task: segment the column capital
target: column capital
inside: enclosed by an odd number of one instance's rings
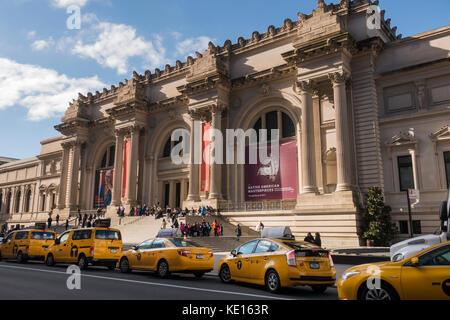
[[[220,103],[214,104],[213,103],[210,107],[209,105],[209,110],[211,111],[212,115],[219,114],[220,114],[227,109],[227,105],[223,104],[225,103]]]
[[[338,85],[343,84],[348,80],[350,79],[349,75],[345,72],[333,72],[328,74],[328,78],[329,78],[333,85]]]
[[[315,84],[313,80],[303,80],[301,81],[297,81],[296,84],[295,88],[297,93],[305,93],[313,95]]]

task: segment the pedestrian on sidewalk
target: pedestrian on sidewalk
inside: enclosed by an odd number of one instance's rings
[[[59,218],[60,218],[59,214],[57,214],[56,219],[56,225],[59,226]]]
[[[237,236],[237,241],[239,241],[242,234],[241,228],[239,223],[237,226],[236,232]]]
[[[167,223],[165,219],[163,219],[162,224],[161,230],[162,229],[166,229]]]
[[[52,223],[52,219],[50,215],[47,222],[48,222],[48,227],[50,230]]]
[[[256,231],[260,234],[261,237],[262,233],[262,232],[264,228],[264,225],[261,220],[257,225],[256,227]]]
[[[65,225],[65,230],[68,230],[69,224],[69,219],[67,219]]]
[[[322,243],[321,240],[320,233],[317,232],[315,235],[314,242],[317,246],[321,247]]]
[[[304,239],[305,242],[308,242],[314,244],[315,242],[315,240],[311,233],[308,233],[306,237]]]

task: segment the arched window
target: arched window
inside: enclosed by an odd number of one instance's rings
[[[108,147],[104,154],[102,158],[101,167],[101,169],[109,168],[114,167],[115,155],[115,145]]]
[[[6,207],[6,211],[8,214],[11,213],[11,204],[12,194],[10,191],[7,196]]]
[[[180,137],[178,141],[172,141],[171,137],[170,135],[166,142],[162,151],[162,158],[167,158],[171,157],[171,153],[174,147],[175,147],[181,143],[183,142],[183,136]],[[186,136],[186,144],[184,148],[187,155],[189,152],[189,142],[190,144],[189,138],[188,140]],[[180,156],[183,156],[183,152],[181,150],[180,152]]]
[[[263,129],[267,129],[267,138],[269,141],[272,139],[271,130],[279,129],[280,139],[285,139],[295,137],[296,134],[294,122],[291,119],[286,113],[277,111],[272,111],[262,115],[257,119],[253,128],[257,133],[259,142],[260,136],[259,130]]]
[[[30,188],[27,192],[26,197],[25,208],[25,212],[30,212],[30,208],[31,198],[32,192]]]
[[[46,208],[46,195],[44,194],[42,194],[41,199],[42,203],[41,201],[41,211],[44,212]]]
[[[16,195],[15,211],[15,213],[19,213],[20,209],[21,192],[20,190],[19,190]]]

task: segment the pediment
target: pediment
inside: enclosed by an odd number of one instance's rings
[[[388,146],[400,146],[405,145],[418,144],[419,141],[410,133],[408,133],[400,132],[400,133],[394,136],[386,142],[387,147]]]
[[[447,125],[436,132],[431,134],[430,135],[431,140],[436,142],[439,141],[450,140],[450,127]]]

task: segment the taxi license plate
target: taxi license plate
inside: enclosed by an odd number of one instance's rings
[[[197,259],[202,259],[205,257],[203,255],[199,254],[197,255]]]
[[[116,253],[118,251],[115,249],[111,249],[111,253]]]
[[[310,268],[313,269],[320,269],[320,264],[316,262],[311,262],[310,264]]]

